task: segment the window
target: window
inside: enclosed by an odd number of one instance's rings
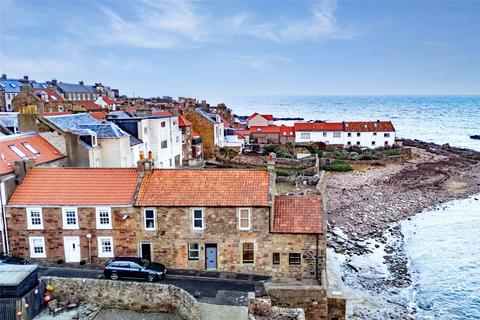
[[[351,146],[351,141],[348,141],[347,144],[347,146]]]
[[[251,228],[251,211],[250,209],[242,208],[238,210],[239,228],[241,230],[250,230]]]
[[[192,244],[188,244],[188,259],[191,260],[199,260],[199,244],[197,243],[190,243]]]
[[[164,121],[162,122],[161,123],[161,127],[166,127],[166,123]]]
[[[300,253],[289,253],[289,265],[300,265],[301,263],[301,257]]]
[[[334,132],[333,135],[333,137],[338,137],[336,138],[341,137],[341,132]]]
[[[73,208],[62,208],[63,224],[63,229],[79,229],[78,220],[77,208],[71,207]]]
[[[327,132],[323,132],[323,137],[327,137]]]
[[[197,230],[203,230],[204,228],[203,213],[203,209],[192,209],[192,229]]]
[[[377,132],[375,132],[374,131],[373,136],[377,136]]]
[[[275,265],[279,265],[280,263],[280,253],[273,253],[272,256],[272,264]]]
[[[37,155],[41,153],[39,152],[32,146],[27,142],[23,142],[25,143],[22,143],[24,147],[34,154]]]
[[[29,237],[30,257],[33,258],[46,258],[45,242],[44,237]]]
[[[360,141],[357,141],[356,144],[358,146],[360,146]]]
[[[111,237],[99,237],[97,238],[98,242],[98,257],[112,257],[114,256],[113,247],[113,238]]]
[[[347,135],[349,137],[351,137],[351,132],[348,132]]]
[[[23,152],[14,145],[11,145],[8,147],[20,157],[25,160],[29,159],[24,152]]]
[[[310,139],[310,133],[308,132],[302,132],[300,135],[301,139]]]
[[[145,209],[144,212],[144,222],[145,230],[154,230],[155,228],[155,219],[156,213],[154,209]]]
[[[384,137],[390,137],[390,133],[384,133]]]
[[[146,127],[144,127],[144,135],[147,135],[148,131],[148,128]]]
[[[176,136],[176,143],[178,143],[180,139],[179,136]]]
[[[361,135],[361,133],[359,131],[357,134],[357,137],[360,137]]]
[[[161,149],[163,149],[167,148],[167,140],[163,140],[162,142],[161,140]]]
[[[372,141],[372,146],[375,146],[375,141]]]
[[[388,141],[385,141],[384,145],[387,146],[389,145]]]
[[[33,230],[40,230],[44,228],[43,225],[43,221],[42,212],[41,208],[28,208],[26,209],[27,215],[27,228]]]
[[[242,246],[242,250],[243,252],[242,257],[243,263],[253,263],[254,261],[254,244],[252,243],[243,243]]]
[[[96,210],[96,225],[97,229],[112,229],[112,227],[111,208],[107,207],[97,207]]]

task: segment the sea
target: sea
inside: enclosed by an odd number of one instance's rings
[[[404,235],[404,245],[409,261],[413,281],[408,290],[418,312],[415,317],[419,319],[452,319],[459,320],[480,319],[480,199],[480,194],[467,199],[455,201],[445,204],[441,210],[428,210],[401,224]],[[467,148],[480,151],[480,140],[471,139],[470,135],[480,135],[480,96],[223,96],[206,98],[211,103],[224,102],[237,115],[249,115],[255,112],[271,114],[278,118],[291,117],[300,117],[307,120],[344,121],[392,120],[398,137],[415,139],[442,144],[448,143],[452,146]]]

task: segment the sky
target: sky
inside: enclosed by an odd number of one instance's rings
[[[27,76],[38,81],[55,79],[65,82],[102,82],[129,96],[186,96],[201,97],[231,95],[432,95],[480,94],[480,1],[340,1],[332,0],[310,1],[156,1],[152,0],[132,1],[46,0],[40,1],[0,0],[0,71],[11,77]]]

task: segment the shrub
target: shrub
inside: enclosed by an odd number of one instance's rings
[[[397,156],[401,154],[398,151],[394,150],[388,150],[384,152],[384,157],[386,157]]]
[[[238,152],[233,149],[229,147],[221,147],[219,151],[221,155],[228,158],[229,159],[231,159],[234,158],[237,154],[238,156]]]
[[[340,160],[335,160],[329,165],[323,167],[325,168],[322,168],[326,171],[341,172],[346,172],[351,171],[353,170],[350,164],[344,161]]]
[[[293,158],[293,156],[286,147],[280,146],[275,149],[275,154],[276,152],[277,157],[282,158]]]

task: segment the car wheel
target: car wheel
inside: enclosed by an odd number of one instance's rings
[[[149,274],[147,278],[147,281],[152,282],[156,281],[155,280],[155,275],[151,274]]]
[[[111,279],[114,280],[118,280],[119,278],[118,273],[116,272],[112,272],[110,276]]]

